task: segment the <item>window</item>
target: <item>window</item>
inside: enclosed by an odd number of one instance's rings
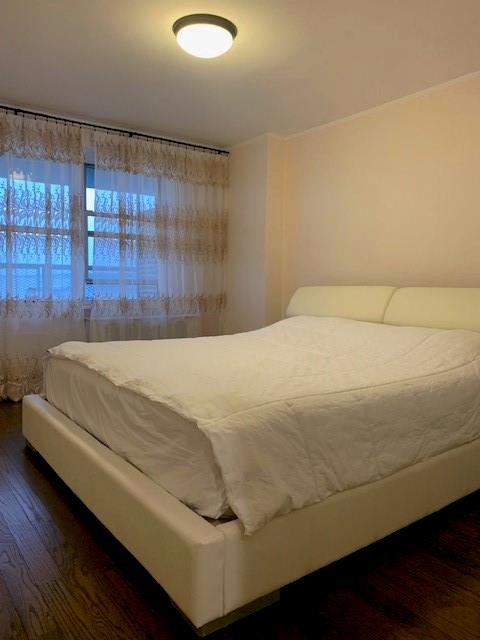
[[[111,174],[95,170],[95,166],[88,163],[85,168],[86,240],[86,274],[85,289],[87,298],[93,297],[93,288],[96,296],[111,298],[125,297],[138,298],[158,295],[158,261],[155,248],[155,178],[141,178],[135,175],[118,173],[118,184],[110,185]],[[152,244],[150,253],[145,245],[149,238]],[[142,190],[137,184],[142,180]]]
[[[24,299],[47,298],[64,299],[85,297],[90,300],[94,294],[101,297],[116,298],[123,296],[138,298],[158,295],[158,274],[161,266],[155,256],[155,179],[144,180],[146,193],[138,190],[138,177],[127,176],[124,181],[130,188],[101,188],[96,184],[95,167],[90,164],[84,166],[85,222],[85,261],[78,260],[78,248],[72,248],[72,225],[70,195],[71,174],[54,163],[17,159],[14,167],[0,162],[0,298],[12,297]],[[98,172],[97,183],[107,180]],[[152,253],[148,248],[148,239],[152,242]]]
[[[95,172],[94,165],[86,163],[84,173],[86,218],[87,222],[86,271],[85,292],[87,298],[93,297],[93,269],[94,247],[95,223]]]
[[[70,190],[67,175],[52,164],[46,172],[43,161],[28,161],[17,159],[14,169],[3,161],[0,165],[0,298],[13,297],[24,299],[53,297],[57,299],[66,299],[72,296],[72,245],[70,217]]]

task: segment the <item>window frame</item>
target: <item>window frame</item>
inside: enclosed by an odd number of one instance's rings
[[[95,176],[96,168],[95,163],[85,162],[83,174],[83,187],[85,226],[85,263],[84,296],[88,302],[93,298],[93,294],[88,295],[88,289],[89,285],[93,290],[94,279],[88,275],[93,271],[94,264],[89,265],[89,238],[95,238],[95,229],[89,231],[89,217],[95,218],[96,214],[95,209],[87,209],[87,189],[91,188],[95,190]],[[157,278],[153,278],[151,282],[139,281],[138,277],[134,277],[131,282],[126,284],[137,287],[137,291],[136,298],[142,298],[141,287],[154,287],[156,290],[154,297],[159,295]],[[120,285],[120,281],[102,282],[107,285]]]
[[[95,215],[95,211],[87,209],[87,188],[96,188],[90,186],[89,173],[91,170],[93,173],[93,180],[95,176],[95,167],[94,163],[84,163],[84,169],[83,174],[84,182],[83,186],[84,202],[85,230],[85,279],[84,277],[85,285],[85,298],[88,298],[86,289],[87,285],[93,285],[93,278],[89,278],[90,266],[94,266],[89,264],[89,237],[95,238],[94,231],[90,231],[88,227],[89,216]]]

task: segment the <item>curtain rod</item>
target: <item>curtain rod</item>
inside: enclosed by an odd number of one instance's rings
[[[41,117],[47,119],[106,131],[115,133],[119,133],[127,136],[160,141],[171,145],[180,146],[208,151],[220,155],[229,155],[228,151],[198,144],[179,141],[159,136],[145,134],[125,129],[112,127],[104,125],[93,124],[77,120],[24,109],[19,107],[14,107],[0,104],[0,109],[14,113],[16,115],[21,114],[36,117]]]

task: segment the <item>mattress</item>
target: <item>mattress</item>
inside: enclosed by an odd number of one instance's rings
[[[213,518],[231,515],[219,469],[215,462],[210,442],[195,424],[162,405],[122,387],[116,386],[103,376],[73,361],[52,357],[46,361],[44,376],[45,394],[49,402],[100,441],[132,464],[173,495],[198,513]]]
[[[480,333],[391,326],[342,319],[297,316],[257,331],[232,336],[143,342],[87,343],[66,343],[50,350],[54,360],[63,359],[88,369],[112,384],[180,416],[208,439],[228,503],[250,535],[274,517],[322,500],[336,493],[378,480],[408,466],[480,437]]]

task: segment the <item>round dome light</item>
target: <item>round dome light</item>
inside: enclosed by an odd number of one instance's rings
[[[197,57],[207,58],[211,58],[219,56],[229,50],[237,33],[237,28],[232,22],[222,17],[208,14],[193,14],[181,18],[175,21],[173,25],[173,31],[181,48],[188,53]]]

